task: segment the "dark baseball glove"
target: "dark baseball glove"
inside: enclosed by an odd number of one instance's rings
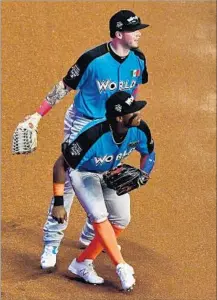
[[[103,178],[105,182],[108,187],[115,190],[118,196],[122,195],[131,191],[147,183],[149,179],[149,175],[143,171],[127,164],[123,164],[115,168],[104,173]]]

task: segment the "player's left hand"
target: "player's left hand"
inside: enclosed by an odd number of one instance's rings
[[[53,218],[54,219],[59,223],[63,224],[65,220],[66,222],[67,220],[67,214],[65,209],[63,205],[59,206],[53,206],[53,208],[51,214]]]
[[[142,173],[141,174],[139,178],[138,179],[138,184],[141,185],[145,185],[148,181],[150,179],[149,174],[148,174],[145,172],[141,170]]]
[[[103,178],[105,182],[107,185],[107,187],[115,190],[118,196],[122,195],[131,191],[141,186],[146,184],[150,178],[148,174],[142,170],[134,167],[127,164],[122,164],[111,170],[104,173]]]

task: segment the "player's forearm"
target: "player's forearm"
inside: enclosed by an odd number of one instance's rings
[[[59,206],[64,204],[63,196],[64,194],[64,190],[65,176],[66,168],[65,162],[63,156],[60,156],[56,162],[55,163],[53,169],[53,188],[54,202],[54,206]]]
[[[156,156],[154,151],[153,151],[149,154],[141,155],[140,162],[140,169],[147,173],[148,174],[150,174],[155,164],[155,158]]]
[[[39,108],[37,109],[37,113],[38,113],[42,116],[46,115],[52,108],[55,104],[56,104],[62,99],[70,92],[70,90],[72,89],[65,85],[63,81],[59,81],[48,94],[45,99],[41,104]]]

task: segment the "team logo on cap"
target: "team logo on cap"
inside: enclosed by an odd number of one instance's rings
[[[116,25],[117,28],[121,29],[123,25],[124,24],[120,21],[118,21]]]
[[[138,20],[138,16],[132,16],[126,20],[131,24],[133,24],[137,22]]]
[[[125,103],[129,105],[130,107],[131,105],[134,101],[134,97],[132,96],[126,100]]]
[[[122,106],[120,104],[116,104],[118,105],[115,105],[115,110],[119,112],[123,111],[122,110]]]

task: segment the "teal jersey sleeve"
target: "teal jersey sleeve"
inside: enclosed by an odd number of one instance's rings
[[[136,150],[142,154],[150,154],[154,149],[154,141],[152,138],[150,130],[147,124],[143,121],[142,120],[140,124],[138,127],[138,132],[139,142],[137,146],[136,145]]]

